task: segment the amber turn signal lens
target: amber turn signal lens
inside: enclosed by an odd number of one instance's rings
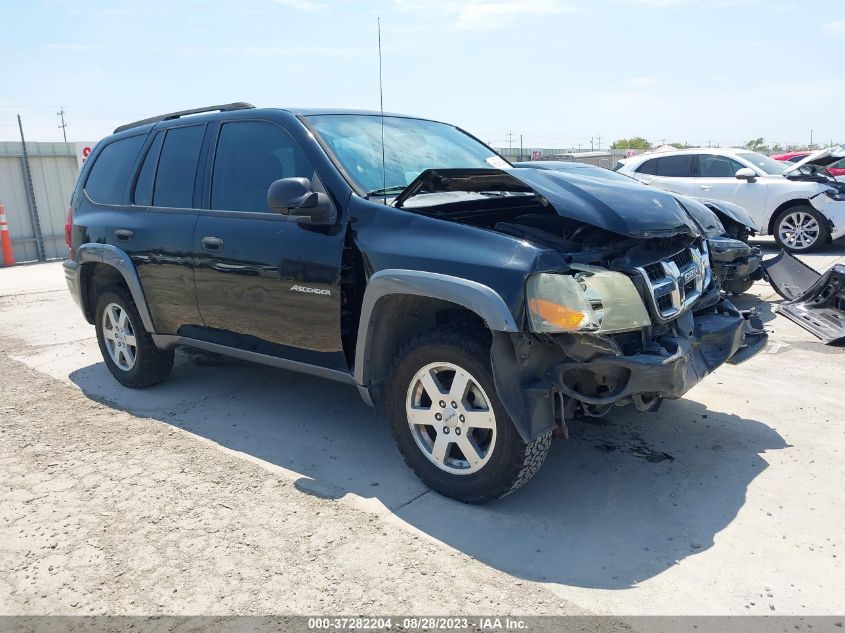
[[[586,314],[559,304],[537,298],[531,298],[529,301],[529,307],[532,313],[539,317],[548,324],[554,325],[564,330],[576,330],[583,326],[584,323],[589,320],[589,316]]]

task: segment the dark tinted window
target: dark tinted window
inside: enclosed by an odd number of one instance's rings
[[[160,151],[164,137],[164,134],[160,132],[156,136],[147,153],[136,182],[134,194],[134,204],[146,206],[152,204],[153,190],[153,185]]]
[[[85,190],[94,202],[108,204],[121,204],[123,194],[130,176],[130,172],[145,139],[145,135],[139,135],[114,141],[105,147],[99,154],[86,181]]]
[[[639,173],[654,175],[658,174],[657,173],[657,165],[658,159],[651,159],[644,162],[636,171]]]
[[[698,176],[704,178],[734,178],[736,171],[745,166],[728,157],[715,155],[698,155]]]
[[[657,175],[664,177],[688,177],[692,174],[690,169],[691,161],[691,155],[681,155],[679,156],[673,156],[661,157],[657,159]]]
[[[267,192],[271,183],[278,179],[290,177],[313,178],[313,167],[288,133],[277,125],[266,122],[230,122],[222,126],[217,146],[212,179],[211,208],[221,210],[268,212]]]
[[[204,125],[169,129],[167,132],[163,144],[155,181],[153,200],[154,206],[188,208],[192,207],[193,193],[199,155],[205,129]]]

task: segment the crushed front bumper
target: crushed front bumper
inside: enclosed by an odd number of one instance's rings
[[[722,237],[708,239],[711,256],[713,274],[725,291],[741,293],[748,288],[754,280],[762,279],[762,272],[761,268],[762,256],[760,248],[735,239]]]
[[[648,410],[665,398],[679,398],[711,372],[724,363],[740,363],[759,353],[767,344],[767,336],[759,319],[751,313],[738,311],[729,301],[723,300],[709,309],[696,314],[686,313],[662,333],[630,353],[631,338],[590,335],[558,335],[541,338],[533,335],[496,333],[491,354],[497,390],[504,405],[525,440],[532,439],[553,428],[556,416],[566,418],[565,411],[579,409],[588,414],[617,405],[632,403],[639,409]]]

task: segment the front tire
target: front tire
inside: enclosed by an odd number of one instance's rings
[[[775,222],[774,238],[778,245],[786,251],[794,253],[804,253],[811,252],[819,248],[830,240],[830,234],[827,220],[817,211],[809,205],[798,205],[785,210],[779,214]]]
[[[394,436],[407,464],[426,485],[444,495],[466,503],[484,503],[504,496],[526,484],[539,469],[546,457],[551,443],[551,431],[526,444],[507,415],[497,395],[490,366],[489,349],[473,339],[449,331],[436,331],[416,338],[402,349],[390,374],[387,397],[387,413]]]
[[[145,330],[136,306],[128,290],[121,286],[111,286],[99,295],[96,308],[96,317],[95,326],[98,343],[105,362],[109,370],[116,380],[125,386],[133,388],[143,388],[163,381],[170,373],[174,359],[174,350],[162,350],[156,347],[149,333]]]

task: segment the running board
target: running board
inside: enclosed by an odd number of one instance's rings
[[[227,346],[196,339],[172,335],[151,334],[154,344],[161,349],[167,349],[177,345],[183,345],[239,359],[315,376],[351,385],[356,385],[353,375],[349,372],[326,368],[301,362]]]

